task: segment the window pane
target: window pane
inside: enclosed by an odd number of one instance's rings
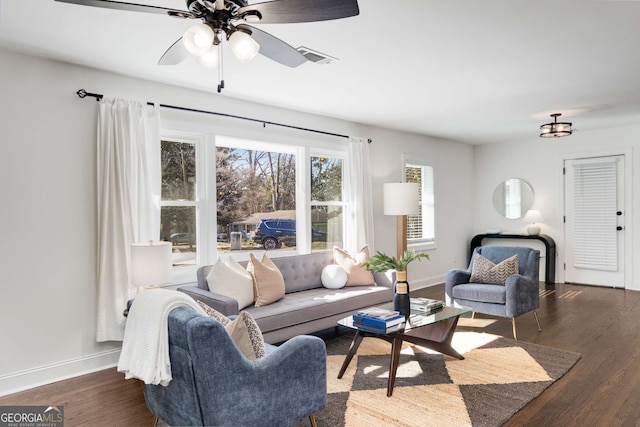
[[[406,181],[418,183],[419,189],[419,198],[420,210],[417,215],[409,215],[407,218],[407,240],[433,240],[435,237],[435,203],[433,179],[433,168],[429,166],[415,165],[405,164]]]
[[[163,206],[161,209],[161,239],[172,242],[173,254],[173,266],[196,265],[197,246],[196,235],[196,208],[193,206],[184,206],[176,207]]]
[[[330,158],[318,156],[311,156],[311,200],[316,201],[342,201],[342,186],[342,159]]]
[[[278,249],[290,249],[296,247],[295,202],[295,158],[293,154],[223,147],[216,147],[216,175],[218,240],[218,251],[252,250],[261,247],[269,250]]]
[[[326,250],[331,249],[335,246],[344,247],[343,240],[343,210],[342,206],[312,206],[311,210],[312,222],[311,238],[312,242],[312,251]]]
[[[162,200],[195,200],[196,178],[196,167],[195,144],[162,140],[161,145],[162,189]]]
[[[423,226],[422,209],[417,215],[411,215],[407,216],[407,239],[409,240],[422,238],[422,230]],[[406,178],[407,182],[411,182],[418,183],[420,189],[422,186],[422,168],[408,165],[406,167]],[[419,198],[419,204],[422,205],[422,191],[420,191]]]

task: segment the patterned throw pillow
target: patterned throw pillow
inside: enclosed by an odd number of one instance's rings
[[[470,282],[475,283],[480,283],[504,285],[508,277],[514,274],[519,274],[518,261],[519,263],[518,254],[514,255],[504,260],[498,264],[496,264],[477,253],[474,255],[472,272]]]
[[[226,316],[209,306],[201,301],[196,301],[203,309],[208,316],[219,322],[225,327],[233,321]]]
[[[285,285],[283,277],[277,266],[267,257],[266,253],[263,255],[262,260],[259,260],[250,252],[250,259],[247,265],[247,271],[253,276],[253,282],[255,298],[255,307],[258,307],[270,304],[284,297],[285,293]]]
[[[374,286],[375,284],[373,274],[361,266],[364,262],[368,261],[370,257],[368,247],[365,245],[360,251],[359,253],[354,256],[336,246],[333,251],[335,263],[341,266],[347,273],[347,277],[346,286]]]
[[[265,356],[265,346],[263,337],[258,325],[253,318],[250,313],[242,310],[236,319],[232,320],[200,301],[198,303],[210,317],[222,324],[242,354],[249,359],[254,360]]]
[[[226,263],[219,258],[213,266],[206,278],[208,286],[210,291],[235,299],[238,303],[238,309],[242,309],[254,303],[254,299],[253,280],[251,275],[230,255]]]

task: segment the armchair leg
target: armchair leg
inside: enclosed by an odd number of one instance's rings
[[[512,318],[512,327],[514,339],[515,340],[517,341],[516,325],[516,321],[515,318]]]
[[[157,426],[159,420],[158,416],[155,416],[154,419],[152,426],[155,427]]]
[[[317,427],[317,425],[314,414],[310,414],[312,415],[309,415],[309,419],[312,427]]]
[[[534,310],[533,312],[538,328],[539,333],[541,330],[541,328],[538,315],[536,310]]]

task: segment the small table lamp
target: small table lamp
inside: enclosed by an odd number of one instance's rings
[[[383,183],[384,215],[397,215],[397,255],[398,259],[402,257],[407,248],[406,236],[407,222],[407,215],[414,215],[419,213],[419,188],[417,183],[405,182],[399,183]]]
[[[538,210],[528,210],[523,219],[523,222],[532,224],[527,227],[527,231],[529,235],[540,235],[540,227],[534,224],[538,223],[542,223],[544,220],[541,214]]]
[[[131,245],[131,285],[137,288],[143,287],[147,288],[154,287],[171,282],[172,278],[172,246],[171,242],[150,242],[146,243],[135,243]]]

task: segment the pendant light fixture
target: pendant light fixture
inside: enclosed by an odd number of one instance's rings
[[[541,125],[540,128],[540,137],[547,138],[554,138],[568,136],[572,134],[572,123],[568,122],[558,122],[557,119],[562,113],[555,113],[550,115],[554,120],[553,122]]]

